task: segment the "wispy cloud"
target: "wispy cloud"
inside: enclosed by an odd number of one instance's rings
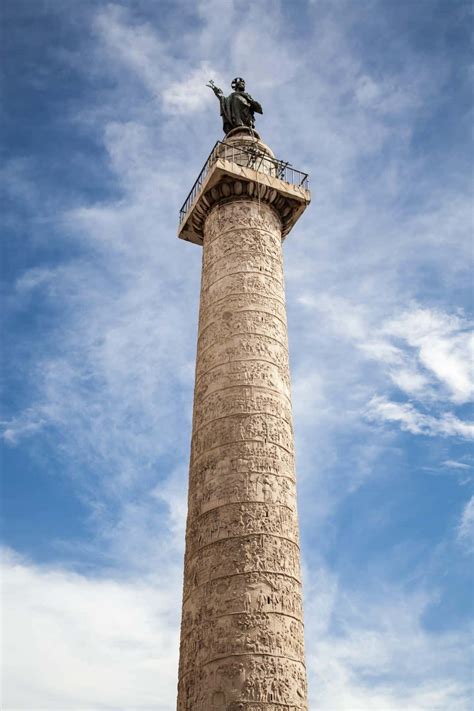
[[[149,23],[134,17],[126,6],[110,3],[96,13],[94,24],[103,55],[108,57],[110,65],[109,69],[115,65],[122,69],[127,70],[132,81],[140,80],[153,98],[159,99],[166,81],[168,73],[172,68],[173,61],[168,51],[166,43],[161,40]]]
[[[181,582],[169,567],[167,575],[153,581],[129,582],[117,579],[87,577],[59,568],[34,566],[6,550],[2,568],[4,675],[2,706],[6,709],[83,709],[89,711],[109,708],[122,709],[157,709],[167,711],[175,704],[178,634],[178,604]]]
[[[193,70],[187,77],[174,82],[167,86],[163,93],[164,110],[171,114],[185,114],[189,112],[194,113],[208,109],[214,96],[206,85],[210,79],[214,79],[218,85],[225,82],[218,71],[207,62],[202,62],[200,66]]]
[[[469,702],[469,687],[466,681],[468,662],[467,651],[469,634],[431,631],[424,626],[423,619],[428,609],[437,599],[424,592],[411,592],[378,586],[370,592],[370,573],[367,572],[367,586],[363,592],[345,589],[334,575],[321,568],[314,570],[308,581],[306,595],[308,661],[313,680],[312,706],[330,711],[351,709],[361,711],[366,709],[394,711],[405,708],[415,711],[430,709],[442,711],[447,708],[465,711]],[[464,669],[463,679],[456,680],[456,670]]]
[[[459,315],[451,315],[435,310],[415,308],[386,324],[384,330],[392,338],[401,339],[410,347],[415,349],[418,362],[445,388],[447,397],[457,405],[470,401],[474,393],[474,386],[471,365],[474,354],[474,341],[470,324]]]
[[[469,499],[469,501],[464,506],[458,527],[458,538],[461,543],[466,546],[468,550],[474,550],[474,496]]]
[[[442,465],[448,468],[457,469],[464,471],[469,471],[473,469],[472,465],[462,462],[450,460],[445,460],[447,461],[442,462]]]
[[[471,368],[472,356],[472,334],[469,322],[464,317],[413,305],[394,318],[383,320],[371,311],[368,303],[354,304],[340,297],[322,296],[316,299],[311,294],[303,294],[298,300],[306,309],[315,311],[331,325],[334,331],[343,341],[347,350],[357,349],[356,359],[372,360],[378,367],[371,377],[374,388],[385,390],[383,395],[372,396],[367,404],[369,413],[387,422],[399,423],[402,428],[415,434],[472,436],[472,425],[462,420],[453,412],[435,414],[436,408],[464,404],[472,399],[473,385]],[[433,409],[432,413],[423,414],[409,401],[403,402],[391,401],[390,394],[395,389],[401,394]],[[364,383],[367,395],[369,382],[365,376]]]
[[[463,422],[450,413],[443,415],[438,418],[420,412],[409,403],[399,403],[387,400],[382,396],[372,398],[369,404],[367,412],[367,416],[375,420],[399,423],[401,428],[413,434],[422,434],[430,436],[460,436],[466,438],[474,438],[474,424]]]

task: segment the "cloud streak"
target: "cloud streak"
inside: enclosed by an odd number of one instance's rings
[[[389,401],[382,397],[374,397],[368,405],[367,416],[375,421],[399,423],[402,429],[416,435],[422,434],[430,436],[458,436],[468,439],[474,438],[474,424],[463,422],[453,415],[449,413],[438,418],[421,413],[409,403],[401,404]]]

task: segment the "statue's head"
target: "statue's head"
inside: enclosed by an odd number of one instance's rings
[[[232,82],[231,84],[231,88],[235,91],[245,91],[245,81],[244,79],[240,77],[236,77]]]

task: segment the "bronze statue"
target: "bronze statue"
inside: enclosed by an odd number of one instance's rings
[[[263,114],[262,106],[245,91],[245,79],[238,77],[232,81],[231,86],[234,91],[228,97],[224,97],[222,90],[216,86],[211,79],[208,85],[214,92],[220,103],[220,111],[223,121],[223,131],[226,134],[233,129],[244,126],[254,130],[255,124],[254,112]]]

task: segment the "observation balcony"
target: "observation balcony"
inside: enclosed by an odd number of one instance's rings
[[[188,195],[180,211],[178,237],[202,245],[203,241],[203,226],[208,212],[215,203],[237,199],[255,199],[272,205],[279,215],[282,223],[282,239],[284,239],[306,207],[310,203],[309,180],[308,175],[296,169],[287,162],[275,158],[271,150],[259,139],[258,135],[247,130],[235,130],[223,140],[216,143]]]

